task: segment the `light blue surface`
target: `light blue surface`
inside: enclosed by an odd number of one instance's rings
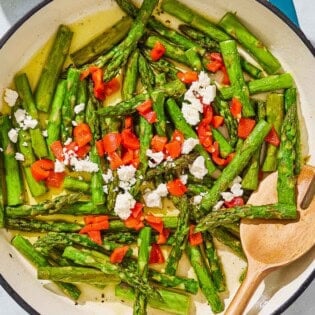
[[[0,0],[0,37],[4,34],[7,29],[12,25],[26,12],[32,8],[37,4],[41,2],[40,0]],[[294,0],[299,23],[305,33],[310,39],[314,46],[315,42],[315,21],[314,17],[315,9],[315,0]],[[288,308],[282,315],[315,315],[315,280],[313,282],[297,300],[297,301]],[[4,289],[0,286],[0,315],[28,315],[25,311],[8,295]],[[280,5],[284,13],[293,18],[294,22],[297,22],[292,6],[292,0],[270,0],[275,4]]]

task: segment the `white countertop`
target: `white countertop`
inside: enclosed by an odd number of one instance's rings
[[[37,4],[41,2],[40,0],[0,0],[0,37],[26,12],[32,8]],[[315,47],[315,21],[314,17],[315,7],[315,0],[294,0],[295,5],[300,25],[303,31],[313,44]],[[315,314],[315,280],[310,285],[304,292],[283,314],[286,315],[294,315],[298,314],[305,315],[311,315]],[[27,314],[7,293],[0,285],[0,315],[25,315]]]

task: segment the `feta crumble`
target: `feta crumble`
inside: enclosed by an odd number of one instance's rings
[[[102,174],[103,179],[106,184],[107,184],[113,180],[113,174],[111,169],[109,169],[108,168],[107,173]]]
[[[186,185],[188,180],[188,175],[186,174],[184,174],[179,177],[181,181],[184,185]]]
[[[126,220],[130,215],[131,213],[131,209],[135,207],[136,201],[133,197],[129,192],[125,192],[123,193],[119,193],[117,196],[115,203],[114,211],[122,220]]]
[[[204,157],[200,156],[195,159],[196,160],[192,163],[193,164],[189,166],[189,170],[191,174],[195,177],[199,179],[202,179],[207,173],[208,172],[205,166],[205,161]]]
[[[27,142],[23,142],[22,145],[22,146],[27,147],[28,147],[28,143]]]
[[[61,162],[57,159],[54,164],[54,172],[57,173],[61,173],[65,171],[65,164],[62,162]]]
[[[149,148],[146,152],[146,154],[149,158],[149,160],[148,164],[150,168],[153,168],[160,164],[164,159],[164,153],[162,152],[154,152],[150,149]]]
[[[74,107],[74,110],[75,114],[79,114],[81,112],[85,109],[85,104],[83,103],[81,103],[77,105]]]
[[[90,161],[88,157],[82,160],[77,159],[76,157],[72,157],[70,160],[70,165],[73,166],[73,167],[75,171],[82,172],[82,171],[91,173],[96,172],[99,170],[98,164],[91,161]]]
[[[151,207],[162,208],[162,197],[166,197],[168,194],[168,190],[166,184],[159,184],[157,188],[155,190],[146,192],[143,196],[144,201],[147,207]]]
[[[19,95],[18,94],[16,91],[8,88],[6,88],[4,94],[4,99],[7,104],[11,107],[13,107],[15,105]]]
[[[118,178],[122,181],[128,182],[134,178],[135,177],[136,169],[133,165],[122,165],[124,166],[120,166],[117,170]]]
[[[185,139],[183,143],[181,153],[184,154],[189,154],[194,148],[198,143],[199,145],[199,140],[197,139],[191,138],[187,138],[189,139]]]
[[[23,154],[18,152],[16,152],[15,155],[15,159],[19,161],[24,161],[25,159]]]
[[[202,200],[202,196],[201,195],[197,195],[193,197],[193,202],[192,200],[193,205],[199,205],[200,204]]]
[[[18,137],[18,133],[19,129],[15,128],[13,128],[8,132],[8,136],[11,142],[16,143],[17,143]]]
[[[43,136],[47,138],[48,136],[48,131],[47,130],[43,130],[42,133]]]

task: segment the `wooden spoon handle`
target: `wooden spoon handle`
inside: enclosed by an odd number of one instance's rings
[[[266,265],[262,265],[254,261],[252,262],[248,262],[248,268],[246,276],[229,306],[226,311],[224,315],[242,315],[250,299],[256,290],[260,283],[270,271]]]

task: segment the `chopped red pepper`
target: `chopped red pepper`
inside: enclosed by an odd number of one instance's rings
[[[102,245],[102,241],[101,232],[100,230],[94,230],[92,231],[88,231],[87,233],[90,239],[99,245]]]
[[[170,194],[174,196],[180,196],[184,195],[187,191],[187,188],[180,179],[177,179],[167,182],[167,188]]]
[[[90,72],[92,75],[92,80],[94,84],[93,93],[94,91],[94,96],[98,99],[102,101],[106,98],[105,84],[103,80],[103,70],[100,68],[95,67],[91,68],[90,66]]]
[[[278,134],[274,127],[274,125],[268,134],[265,138],[265,141],[268,143],[273,145],[277,147],[280,145],[280,139]]]
[[[199,245],[203,243],[203,240],[201,232],[194,233],[195,227],[195,225],[190,225],[189,233],[188,240],[189,238],[189,242],[192,246],[196,246]]]
[[[156,135],[152,138],[151,142],[151,146],[152,150],[156,152],[160,152],[163,151],[168,140],[167,141],[167,137]]]
[[[217,128],[223,125],[224,121],[224,118],[221,116],[215,115],[214,117],[213,115],[212,121],[211,123],[214,128]]]
[[[246,118],[244,118],[242,117],[239,122],[238,127],[238,136],[239,138],[246,139],[249,135],[255,126],[256,122],[254,119]]]
[[[172,136],[172,141],[177,141],[181,144],[183,144],[184,140],[184,136],[182,132],[176,129],[175,129]]]
[[[124,121],[124,125],[125,129],[128,129],[133,127],[133,120],[132,116],[127,116]]]
[[[124,129],[121,134],[122,145],[127,149],[136,150],[140,148],[140,142],[136,135],[132,132],[132,130],[128,128],[129,129]]]
[[[207,70],[214,73],[221,69],[224,65],[222,57],[220,53],[216,52],[214,52],[206,54],[206,56],[209,60],[209,62],[206,66]]]
[[[103,140],[99,140],[95,142],[96,149],[98,153],[99,156],[102,157],[105,155],[104,145],[103,144]]]
[[[161,245],[166,243],[168,238],[170,234],[170,229],[168,229],[164,228],[162,232],[162,233],[159,234],[157,240],[157,244],[160,244]]]
[[[118,149],[121,143],[122,139],[122,137],[120,133],[116,132],[110,132],[103,137],[103,142],[104,152],[110,154],[108,153],[112,153]]]
[[[170,157],[174,159],[180,156],[181,154],[181,143],[175,140],[170,142],[165,145],[165,149],[167,153]]]
[[[50,171],[54,170],[54,163],[52,160],[46,159],[42,159],[34,162],[31,166],[31,171],[33,178],[37,181],[39,181],[44,180],[48,178],[50,174]]]
[[[157,115],[155,111],[151,110],[150,112],[143,114],[139,114],[142,116],[151,124],[157,122]]]
[[[154,229],[160,233],[164,232],[163,231],[164,225],[162,218],[154,216],[155,215],[146,215],[145,218],[146,222]]]
[[[49,175],[46,179],[46,181],[45,181],[47,186],[50,187],[56,188],[60,188],[63,183],[64,177],[65,177],[65,173],[63,172],[59,172],[57,173],[53,171],[49,171]]]
[[[110,218],[106,215],[88,215],[83,218],[85,224],[89,224],[96,223],[104,221],[108,221],[109,219]]]
[[[88,144],[85,145],[77,148],[76,153],[79,158],[85,158],[91,149],[91,146]]]
[[[153,243],[151,247],[149,262],[149,264],[160,264],[165,262],[165,259],[160,247],[160,245]]]
[[[222,66],[221,70],[223,74],[222,84],[226,85],[230,85],[230,80],[225,66]]]
[[[149,99],[145,101],[136,107],[137,111],[141,114],[143,114],[147,113],[151,111],[153,102],[151,101],[153,100]]]
[[[225,201],[224,204],[226,207],[227,208],[231,208],[237,206],[243,206],[244,204],[244,200],[243,198],[239,196],[240,197],[235,197],[230,201]]]
[[[144,224],[142,220],[137,218],[134,218],[131,214],[125,221],[124,219],[124,224],[127,228],[134,229],[137,231],[144,227]]]
[[[109,228],[109,221],[107,220],[102,220],[102,221],[91,223],[84,226],[79,232],[81,234],[83,234],[89,232],[89,231],[106,230]]]
[[[54,157],[60,161],[64,161],[63,147],[61,141],[58,140],[51,143],[50,147],[52,154],[53,152]]]
[[[166,51],[166,49],[163,44],[158,41],[157,41],[154,46],[150,53],[152,61],[157,61],[161,58],[162,58]]]
[[[123,165],[122,159],[121,158],[117,152],[112,152],[108,154],[108,158],[110,162],[110,167],[113,171],[114,170],[118,168],[122,165]]]
[[[187,84],[190,84],[198,80],[198,73],[195,71],[186,71],[185,73],[183,72],[179,72],[178,71],[177,76],[183,83]]]
[[[74,140],[80,148],[81,147],[89,143],[92,139],[92,133],[88,124],[84,123],[81,123],[76,126],[75,127],[73,131],[74,139]]]
[[[212,159],[215,163],[216,164],[220,166],[225,166],[227,164],[227,160],[220,157],[219,154],[219,146],[218,142],[215,141],[213,144],[213,148],[214,152],[213,150],[211,157],[212,155]]]
[[[131,210],[131,215],[136,219],[143,220],[143,207],[144,207],[142,203],[138,202],[136,202],[135,206]]]
[[[108,82],[106,82],[104,83],[105,93],[106,96],[109,96],[118,91],[120,87],[120,83],[118,79],[116,78],[114,78]]]
[[[115,248],[110,257],[110,262],[113,263],[121,263],[123,260],[125,256],[129,249],[129,246],[126,245],[121,247]]]
[[[233,117],[237,119],[240,119],[241,117],[242,105],[238,98],[233,97],[231,103],[230,107],[230,111]]]

